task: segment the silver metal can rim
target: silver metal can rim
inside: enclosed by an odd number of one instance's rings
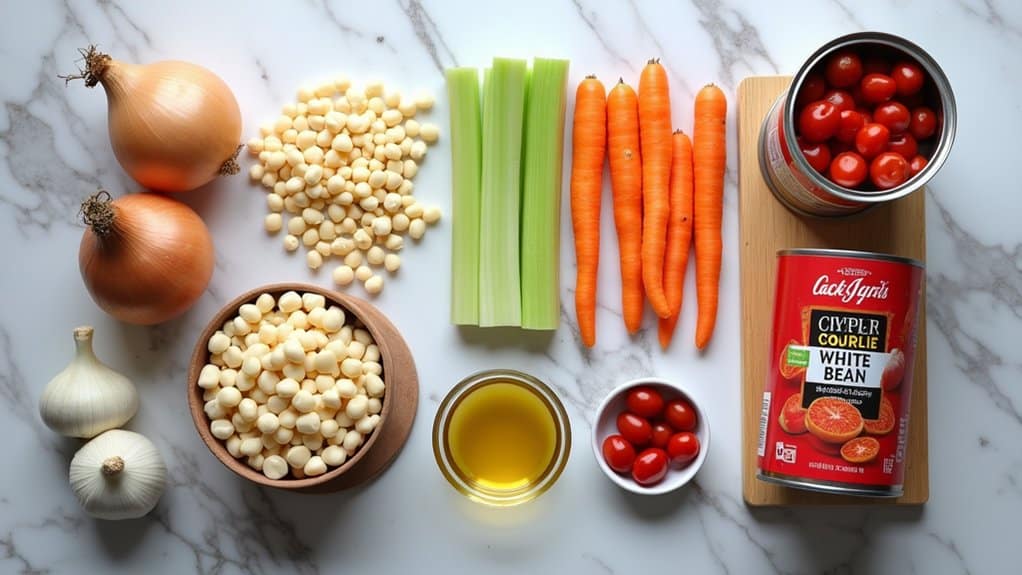
[[[955,98],[949,80],[937,62],[920,46],[900,36],[881,32],[859,32],[839,37],[825,44],[812,54],[794,76],[785,96],[786,100],[783,112],[783,122],[785,133],[794,134],[794,96],[811,69],[832,52],[847,45],[865,43],[878,43],[904,52],[914,58],[926,71],[935,83],[940,96],[944,125],[934,153],[923,170],[901,185],[882,192],[864,192],[839,186],[819,175],[808,163],[799,151],[793,138],[786,139],[789,152],[801,171],[816,185],[830,193],[845,200],[873,204],[901,198],[925,186],[942,167],[948,156],[955,138],[957,118]]]
[[[903,256],[874,252],[854,250],[823,248],[791,248],[779,250],[776,252],[777,257],[786,256],[815,256],[838,257],[869,260],[885,261],[906,264],[925,270],[925,263],[919,260]]]
[[[905,495],[903,485],[881,486],[863,486],[859,485],[808,479],[757,470],[757,479],[762,481],[799,489],[835,495],[847,495],[860,497],[895,498]]]

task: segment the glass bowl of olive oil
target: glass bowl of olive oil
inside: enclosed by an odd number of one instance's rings
[[[557,481],[567,462],[571,444],[570,423],[562,403],[546,384],[525,373],[502,369],[476,373],[459,382],[446,396],[438,409],[433,426],[433,450],[438,465],[444,476],[455,489],[472,500],[494,506],[514,506],[532,500],[546,491]]]

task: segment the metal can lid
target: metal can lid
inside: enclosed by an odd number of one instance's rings
[[[791,248],[789,249],[778,250],[776,256],[820,256],[841,257],[885,261],[907,264],[925,270],[925,263],[919,260],[907,257],[881,253],[855,250],[851,250],[824,248]]]

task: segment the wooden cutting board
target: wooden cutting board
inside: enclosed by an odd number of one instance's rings
[[[743,496],[749,506],[878,504],[917,505],[925,503],[928,498],[927,394],[925,313],[921,314],[918,333],[903,497],[895,499],[838,496],[788,488],[758,480],[756,451],[762,394],[766,379],[776,266],[775,252],[787,248],[832,248],[874,251],[905,256],[925,261],[925,193],[920,191],[902,199],[884,204],[857,215],[843,218],[809,218],[796,216],[775,199],[761,175],[758,159],[758,140],[762,122],[772,104],[788,85],[790,76],[748,77],[738,87],[740,268],[742,319],[742,408]]]

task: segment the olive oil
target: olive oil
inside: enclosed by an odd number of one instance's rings
[[[451,412],[446,438],[454,465],[465,479],[486,490],[507,491],[530,488],[541,477],[553,463],[557,447],[557,427],[552,408],[537,392],[516,382],[499,380],[476,387],[463,396]]]

